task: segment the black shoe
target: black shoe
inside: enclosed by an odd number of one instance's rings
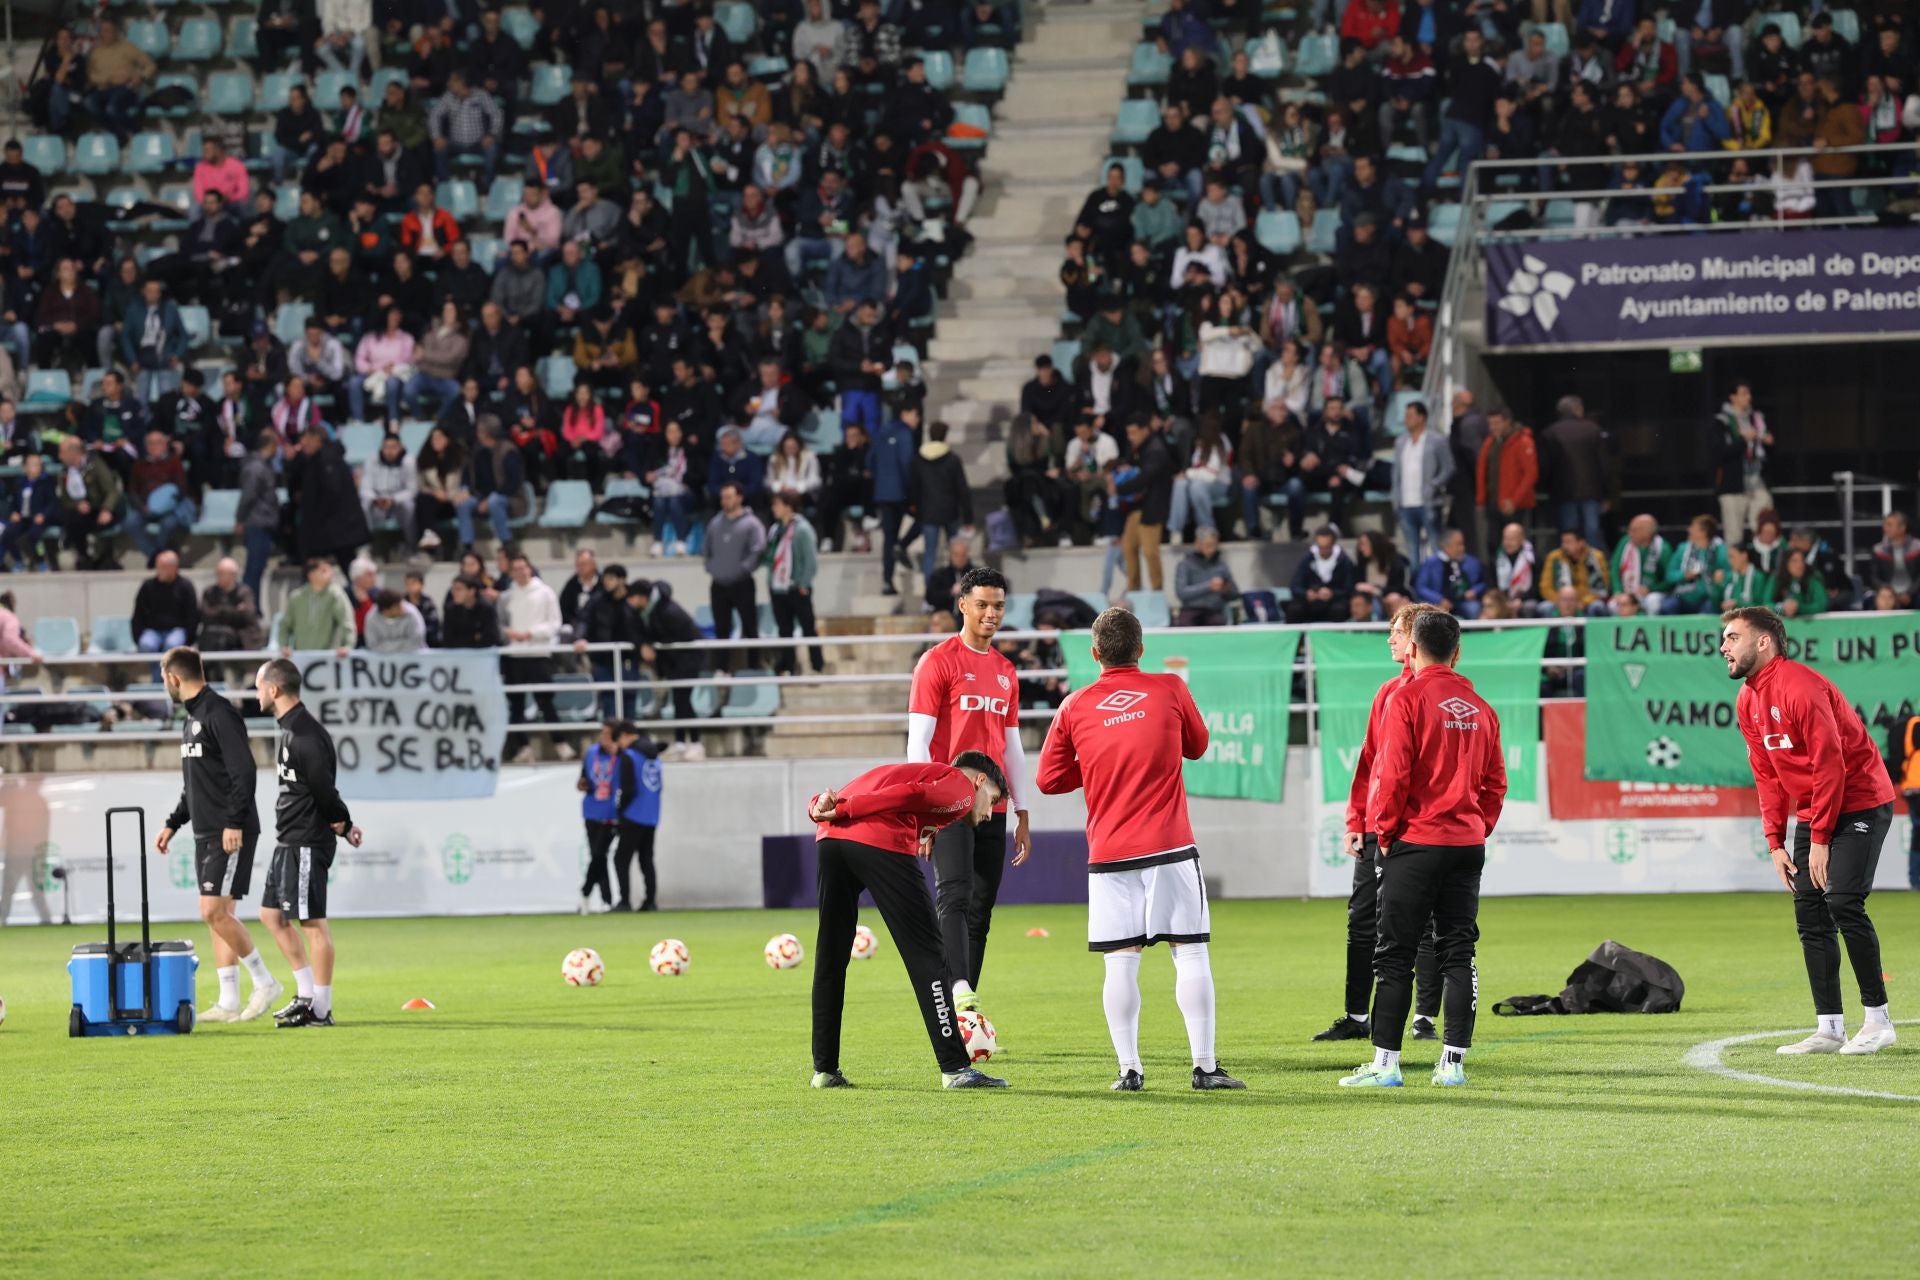
[[[274,1021],[278,1023],[295,1016],[304,1016],[311,1008],[311,999],[297,996],[284,1006],[273,1014]]]
[[[637,909],[639,912],[656,912],[658,908],[655,900],[648,898],[641,903]]]
[[[1140,1072],[1130,1069],[1120,1071],[1117,1079],[1110,1086],[1112,1091],[1141,1091],[1143,1087],[1143,1078]]]
[[[943,1073],[943,1086],[948,1089],[991,1088],[1009,1088],[1007,1080],[990,1076],[969,1065],[958,1072],[949,1074]]]
[[[1439,1038],[1433,1019],[1423,1016],[1416,1016],[1412,1024],[1412,1038],[1416,1040],[1435,1041]]]
[[[332,1027],[336,1025],[330,1012],[324,1015],[315,1015],[310,1013],[304,1022],[297,1024],[287,1024],[309,1027]]]
[[[633,909],[629,900],[623,898],[614,904],[610,909],[615,912],[631,912]]]
[[[899,594],[897,589],[890,582],[881,589],[882,596],[896,596]]]
[[[826,1072],[816,1072],[812,1078],[811,1087],[817,1089],[854,1088],[853,1084],[838,1070]]]
[[[1369,1038],[1370,1029],[1367,1023],[1343,1015],[1335,1020],[1328,1029],[1312,1037],[1314,1042],[1329,1041],[1339,1041]]]
[[[1196,1091],[1242,1089],[1246,1087],[1243,1082],[1227,1073],[1223,1066],[1216,1062],[1216,1068],[1210,1072],[1194,1068],[1192,1074],[1192,1087]]]
[[[284,1016],[276,1016],[275,1023],[279,1028],[291,1028],[304,1026],[316,1018],[310,1000],[297,999],[288,1009]]]

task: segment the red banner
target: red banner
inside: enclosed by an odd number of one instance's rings
[[[1755,789],[1657,783],[1601,781],[1588,781],[1584,773],[1585,702],[1551,702],[1542,706],[1542,731],[1546,747],[1549,816],[1561,820],[1669,817],[1677,815],[1726,818],[1759,816],[1757,793]]]

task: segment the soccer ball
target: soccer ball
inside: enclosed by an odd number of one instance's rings
[[[562,964],[562,975],[565,982],[573,986],[597,986],[603,980],[604,968],[600,955],[592,948],[577,948],[567,954]]]
[[[764,948],[764,956],[768,965],[777,970],[789,969],[799,966],[804,958],[804,950],[798,938],[790,933],[784,933],[771,938]]]
[[[990,1060],[997,1050],[997,1039],[994,1026],[984,1015],[974,1011],[966,1011],[959,1014],[958,1021],[970,1060],[976,1064]]]
[[[6,1007],[4,998],[0,998],[0,1025],[4,1025],[6,1012]]]
[[[857,926],[851,949],[851,958],[855,960],[865,960],[873,958],[877,954],[878,946],[877,938],[866,925]]]
[[[1665,735],[1648,742],[1646,758],[1649,765],[1655,768],[1670,770],[1677,768],[1682,760],[1682,749],[1674,740]]]
[[[661,976],[677,976],[685,972],[690,963],[690,952],[680,939],[668,938],[655,943],[650,953],[650,964],[654,973]]]

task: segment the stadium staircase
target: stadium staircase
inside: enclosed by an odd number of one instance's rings
[[[1138,0],[1100,0],[1087,4],[1056,3],[1043,7],[1013,62],[1006,94],[997,106],[993,145],[983,164],[983,200],[969,227],[976,239],[969,255],[958,264],[931,349],[928,404],[954,429],[950,440],[983,495],[980,510],[998,508],[1006,428],[1037,353],[1048,350],[1060,331],[1059,242],[1090,188],[1090,177],[1108,151],[1113,119],[1126,92],[1125,69],[1148,6]]]

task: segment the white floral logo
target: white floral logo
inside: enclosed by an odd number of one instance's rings
[[[1507,293],[1497,302],[1500,309],[1513,316],[1523,318],[1531,315],[1543,328],[1551,329],[1557,321],[1561,302],[1569,297],[1575,285],[1574,279],[1562,272],[1550,270],[1545,262],[1528,253],[1522,257],[1522,269],[1514,271],[1507,282]]]

